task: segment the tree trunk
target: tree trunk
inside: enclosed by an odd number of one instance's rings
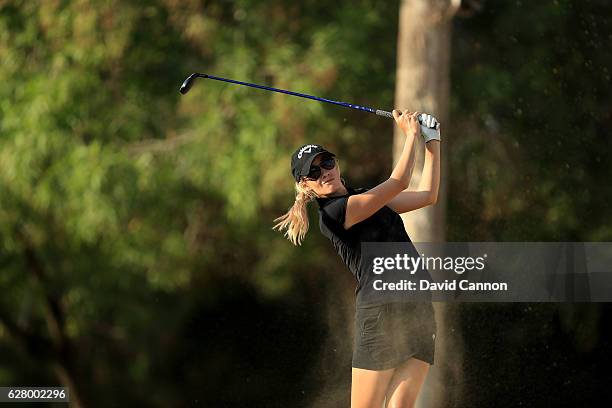
[[[442,138],[441,149],[441,179],[438,201],[436,205],[402,215],[406,230],[413,242],[443,242],[445,238],[445,221],[447,196],[446,167],[446,131],[449,127],[450,51],[451,21],[459,5],[460,0],[402,0],[400,10],[395,108],[430,113],[440,121]],[[417,405],[429,407],[455,406],[460,397],[460,381],[462,361],[462,352],[460,332],[456,323],[457,308],[451,304],[434,303],[438,328],[435,362],[431,369]],[[416,161],[410,188],[418,186],[422,172],[424,157],[424,147],[422,139],[418,138]],[[394,140],[394,162],[401,153],[405,138],[396,126]]]

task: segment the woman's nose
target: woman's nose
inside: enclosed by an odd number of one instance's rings
[[[321,179],[326,179],[328,178],[328,174],[331,173],[332,170],[330,170],[322,169]]]

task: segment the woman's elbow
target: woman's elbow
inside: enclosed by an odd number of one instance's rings
[[[394,180],[395,186],[397,189],[397,194],[408,189],[410,184],[409,179],[410,181],[410,178],[406,179],[402,178],[394,178],[393,176],[389,178],[391,179],[389,180]]]
[[[428,205],[435,205],[437,203],[438,199],[438,195],[437,194],[429,196]]]

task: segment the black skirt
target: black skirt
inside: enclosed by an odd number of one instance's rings
[[[356,311],[355,339],[352,362],[352,367],[373,370],[383,370],[397,367],[412,357],[416,358],[430,364],[434,364],[434,359],[436,332],[436,324],[432,303],[414,303],[392,303],[375,306],[357,306]]]

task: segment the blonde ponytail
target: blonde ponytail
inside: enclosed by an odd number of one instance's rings
[[[296,197],[293,206],[289,209],[287,213],[275,219],[276,224],[274,225],[273,229],[280,231],[286,229],[284,236],[288,238],[294,245],[301,245],[305,235],[309,228],[309,223],[307,209],[307,204],[315,198],[316,194],[312,190],[308,189],[303,185],[297,182],[295,186],[296,192]]]

